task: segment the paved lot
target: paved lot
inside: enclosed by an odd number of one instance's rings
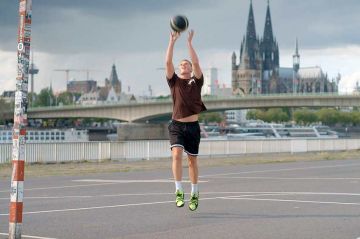
[[[89,239],[110,238],[162,238],[192,238],[295,239],[318,238],[335,239],[360,239],[360,160],[326,160],[324,161],[281,163],[216,167],[201,168],[200,203],[197,212],[190,212],[187,207],[177,209],[174,203],[174,188],[170,170],[158,170],[102,174],[94,174],[83,176],[57,176],[26,179],[25,186],[23,238]],[[7,238],[8,224],[9,181],[1,180],[0,185],[0,238]],[[186,197],[190,189],[189,183],[185,183]]]

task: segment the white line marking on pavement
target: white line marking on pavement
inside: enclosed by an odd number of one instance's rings
[[[283,202],[292,202],[305,203],[322,204],[326,204],[345,205],[353,205],[360,206],[360,203],[343,202],[327,201],[318,201],[300,200],[295,200],[277,199],[268,199],[264,198],[260,199],[256,198],[243,198],[240,196],[238,197],[234,196],[232,197],[222,197],[222,199],[231,200],[241,200],[260,201],[264,201]]]
[[[113,180],[95,179],[82,179],[80,180],[73,180],[71,181],[78,182],[99,182],[118,183],[174,183],[174,180],[168,179],[164,179],[146,180]],[[185,180],[184,183],[191,182]],[[207,181],[198,181],[201,182],[209,182]]]
[[[290,168],[282,169],[266,170],[262,170],[248,171],[233,173],[212,174],[198,176],[200,177],[198,178],[205,177],[214,177],[218,176],[235,175],[241,174],[258,173],[274,172],[289,171],[304,170],[313,169],[330,168],[345,167],[349,167],[360,166],[360,164],[355,164],[355,163],[353,164],[340,164],[328,166],[318,166],[308,167]]]
[[[355,205],[360,205],[360,203],[347,203],[337,202],[315,201],[291,200],[279,199],[267,199],[249,198],[247,197],[270,196],[275,196],[297,194],[312,194],[316,195],[320,194],[339,195],[350,195],[346,193],[324,193],[302,192],[263,192],[265,193],[259,192],[248,192],[250,195],[232,196],[223,197],[225,196],[218,197],[202,198],[199,200],[210,200],[219,199],[238,200],[268,201],[283,202],[292,202],[311,203],[322,204]],[[173,200],[169,201],[163,201],[144,203],[124,204],[104,206],[90,207],[82,208],[60,209],[39,211],[27,212],[23,212],[24,215],[32,214],[36,214],[58,212],[63,212],[78,211],[99,209],[116,208],[122,207],[139,206],[160,204],[173,203],[175,202]],[[10,216],[7,212],[6,214],[0,214],[0,216]],[[228,193],[233,193],[232,191]],[[205,192],[201,194],[206,194]],[[358,196],[360,194],[355,194]]]
[[[23,212],[23,215],[34,214],[49,213],[56,212],[60,212],[79,211],[87,210],[100,209],[113,208],[124,207],[135,206],[150,205],[161,204],[170,203],[174,203],[173,199],[172,201],[166,201],[154,202],[144,203],[126,204],[115,205],[105,206],[92,207],[82,208],[62,209],[52,210],[37,211],[29,212]],[[7,216],[10,214],[0,214],[0,216]]]
[[[88,184],[74,185],[62,186],[50,187],[34,188],[25,188],[25,191],[40,190],[57,189],[70,188],[81,187],[98,186],[107,185],[118,184],[116,183],[100,183],[96,184]],[[0,191],[1,194],[3,192],[10,193],[10,189],[8,190]]]
[[[76,196],[78,195],[68,196],[48,196],[30,197],[25,197],[23,198],[30,199],[57,199],[76,198],[92,198],[107,197],[111,197],[130,196],[138,196],[157,195],[174,195],[174,193],[139,193],[135,194],[122,194],[104,195],[90,195],[86,196],[82,195]],[[5,197],[7,198],[0,198],[0,200],[9,200],[9,197]]]
[[[257,195],[257,196],[263,194],[286,195],[318,195],[341,196],[360,196],[360,193],[339,193],[333,192],[335,193],[329,192],[288,192],[284,191],[278,192],[260,192],[250,191],[252,192],[244,191],[235,191],[231,192],[227,191],[225,192],[201,192],[202,195],[221,194],[249,194],[249,193]],[[51,199],[84,198],[90,198],[113,197],[136,196],[145,196],[168,195],[172,195],[175,193],[130,193],[128,194],[120,194],[98,195],[83,195],[61,196],[47,196],[29,197],[25,197],[23,198],[30,199]],[[3,197],[5,198],[0,198],[0,200],[9,200],[9,197]]]
[[[134,194],[123,194],[103,195],[99,195],[79,196],[49,196],[29,197],[25,197],[23,198],[30,199],[57,199],[76,198],[90,198],[109,197],[113,197],[132,196],[142,196],[169,195],[174,195],[174,193],[138,193]],[[203,192],[200,194],[204,195],[209,194],[232,194],[251,193],[259,193],[257,192]],[[280,195],[284,194],[286,195],[290,193],[287,193],[267,192],[266,195],[270,193],[272,194],[270,195]],[[5,198],[0,198],[0,200],[9,200],[9,196]],[[252,196],[256,196],[259,194],[254,194],[256,195],[252,195]]]
[[[274,172],[289,171],[302,170],[313,169],[328,168],[341,167],[347,167],[360,166],[360,164],[354,164],[341,164],[329,166],[320,166],[308,167],[294,168],[282,169],[268,170],[248,171],[233,173],[213,174],[204,175],[200,175],[199,178],[206,177],[226,176],[227,175],[237,175],[241,174],[258,173]],[[117,184],[121,182],[107,182],[109,183],[89,184],[78,185],[60,186],[53,187],[33,188],[25,188],[25,191],[40,190],[58,189],[69,188],[82,187],[97,186],[106,185]],[[0,191],[0,193],[10,193],[10,189],[6,190]],[[208,181],[204,181],[202,182],[206,182]]]
[[[125,204],[116,205],[104,206],[93,207],[81,208],[63,209],[49,210],[39,211],[27,212],[23,212],[23,215],[34,214],[48,213],[57,212],[61,212],[78,211],[89,210],[98,209],[115,208],[124,207],[135,206],[152,205],[159,204],[174,203],[174,200],[170,201],[162,201],[145,203]],[[211,198],[203,198],[200,200],[207,200],[222,199],[222,197],[215,197]],[[253,194],[249,195],[243,195],[243,197],[250,196],[260,196],[257,194],[255,195]],[[6,213],[8,214],[0,214],[0,216],[7,216],[10,214]],[[274,195],[272,194],[263,194],[267,196],[270,195]],[[187,201],[189,200],[184,200]]]
[[[25,235],[21,235],[22,238],[28,238],[43,239],[57,239],[55,238],[43,237],[33,236]],[[8,233],[0,233],[0,235],[10,236],[9,235]]]
[[[241,177],[231,176],[229,177],[216,177],[216,179],[263,179],[280,180],[360,180],[360,178],[328,178],[310,177],[305,177],[301,178],[293,177]]]
[[[41,190],[58,189],[70,188],[83,187],[100,186],[107,185],[111,185],[123,183],[138,182],[144,181],[151,182],[157,182],[159,181],[143,180],[95,180],[85,179],[83,180],[72,180],[75,182],[102,182],[104,183],[88,184],[73,185],[61,186],[50,187],[30,188],[25,188],[25,191]],[[9,189],[0,191],[0,193],[10,193],[10,186]],[[173,183],[174,181],[169,179],[165,179],[161,181],[164,182],[171,182]],[[209,181],[205,181],[199,180],[199,182],[203,182],[204,183]],[[191,181],[182,181],[185,183]]]

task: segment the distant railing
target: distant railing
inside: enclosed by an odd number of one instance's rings
[[[89,161],[114,160],[139,160],[143,159],[147,160],[163,158],[170,158],[169,140],[148,140],[146,141],[101,142],[78,142],[56,143],[30,143],[26,144],[25,160],[27,163],[44,162],[59,162],[89,160]],[[304,152],[327,151],[355,150],[360,148],[360,139],[266,139],[262,140],[202,140],[199,151],[201,157],[224,156],[233,156],[247,154],[282,153],[295,153]],[[12,152],[12,144],[0,144],[0,164],[11,162]]]
[[[294,93],[271,94],[245,95],[233,95],[227,96],[207,95],[203,95],[202,98],[205,101],[230,100],[233,99],[244,99],[261,98],[278,97],[282,98],[291,97],[313,97],[342,96],[346,96],[353,97],[359,94],[352,93],[324,92],[317,92],[315,93],[300,93],[292,94]],[[30,111],[46,110],[53,109],[70,109],[82,107],[83,108],[89,108],[101,106],[106,106],[125,105],[123,106],[132,105],[143,104],[164,103],[168,103],[172,101],[171,97],[165,98],[153,99],[155,98],[147,99],[140,98],[135,101],[123,102],[111,102],[101,101],[94,104],[85,105],[77,104],[58,106],[40,107],[36,107],[30,108]]]

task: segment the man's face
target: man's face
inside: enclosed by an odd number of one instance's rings
[[[187,61],[183,60],[184,61],[181,61],[179,66],[180,72],[181,74],[186,73],[190,73],[192,72],[192,68],[191,64]]]

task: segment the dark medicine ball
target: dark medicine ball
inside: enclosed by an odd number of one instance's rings
[[[170,21],[170,25],[172,29],[173,30],[177,32],[182,32],[186,30],[188,28],[189,24],[188,20],[185,16],[181,15],[177,15],[173,17],[172,17]]]

